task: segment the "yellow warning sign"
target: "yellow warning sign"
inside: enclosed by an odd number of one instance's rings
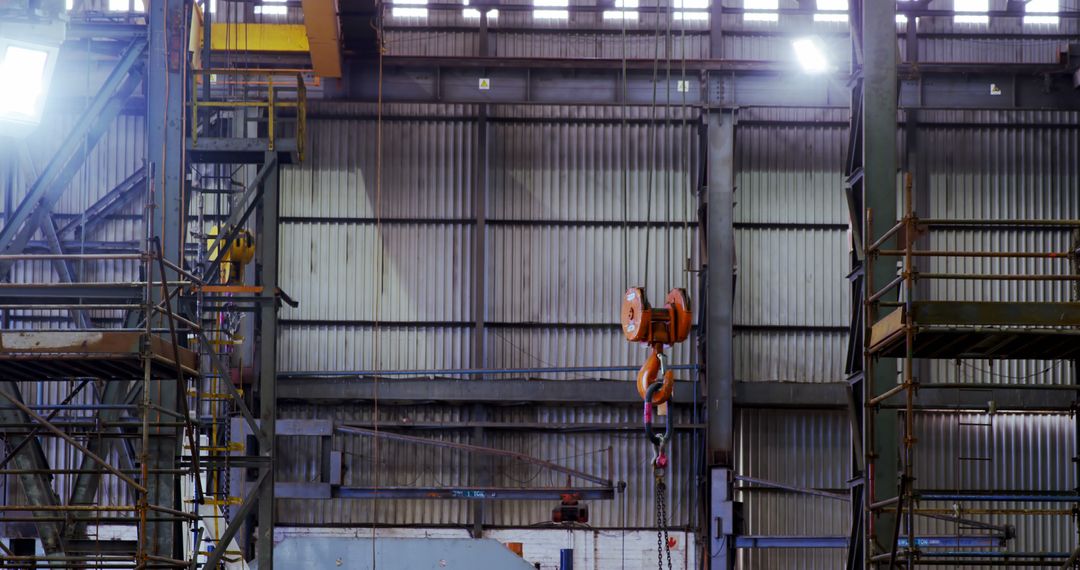
[[[490,90],[490,78],[479,78],[479,90]]]

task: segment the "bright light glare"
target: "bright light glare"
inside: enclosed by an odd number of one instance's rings
[[[816,40],[812,38],[800,38],[792,41],[792,45],[797,59],[806,73],[814,74],[821,73],[828,71],[829,67],[828,61],[823,50]]]
[[[145,11],[145,8],[143,0],[135,0],[133,4],[129,4],[129,0],[109,0],[108,7],[109,11],[124,12],[128,12],[129,8],[137,12],[141,12]]]
[[[744,8],[747,10],[755,10],[744,13],[743,17],[744,21],[751,21],[774,22],[778,22],[778,14],[775,12],[763,12],[758,10],[778,10],[778,0],[744,0]]]
[[[615,0],[614,5],[617,10],[605,10],[602,17],[606,20],[638,20],[638,10],[639,4],[638,0]]]
[[[985,24],[989,22],[989,16],[984,14],[989,10],[989,0],[955,0],[954,3],[954,23]]]
[[[568,10],[537,9],[533,11],[533,17],[537,19],[568,19],[569,15]],[[568,6],[568,0],[533,0],[533,6],[539,8],[564,8]]]
[[[255,13],[262,15],[286,15],[288,11],[288,7],[283,5],[281,6],[266,5],[269,4],[284,4],[286,0],[263,0],[264,4],[255,6]]]
[[[391,12],[392,16],[396,17],[411,18],[426,18],[428,15],[428,9],[425,7],[412,7],[415,6],[427,6],[427,0],[393,0],[392,4],[394,5]]]
[[[817,0],[817,7],[818,11],[814,16],[814,20],[820,22],[846,22],[848,18],[846,13],[848,9],[848,0]]]
[[[1023,23],[1031,25],[1041,24],[1048,25],[1059,25],[1060,19],[1057,15],[1060,9],[1059,0],[1030,0],[1025,6],[1025,11],[1027,15],[1023,18]]]
[[[4,86],[0,91],[0,116],[23,119],[35,119],[38,114],[37,108],[40,96],[43,95],[46,65],[48,58],[48,52],[11,45],[7,47],[3,59],[0,63],[0,86]]]
[[[479,19],[481,14],[479,10],[472,8],[465,8],[463,11],[463,17],[473,19],[471,18]],[[488,21],[497,20],[499,13],[498,9],[491,9],[487,11]],[[470,5],[470,0],[464,0],[464,5],[466,6]]]

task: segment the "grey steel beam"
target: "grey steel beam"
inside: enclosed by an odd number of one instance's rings
[[[896,40],[895,3],[863,0],[861,4],[862,24],[863,84],[864,94],[862,98],[863,198],[864,212],[869,212],[872,221],[865,229],[867,243],[874,241],[897,222],[897,70],[898,48]],[[898,412],[882,408],[867,414],[864,441],[867,446],[866,457],[873,462],[868,474],[869,491],[865,499],[867,505],[896,496],[900,487]],[[864,367],[866,374],[865,402],[897,386],[897,363],[895,359],[871,359],[868,355]],[[891,550],[895,530],[899,522],[895,512],[878,511],[865,514],[872,520],[869,547],[865,550],[867,560],[883,550]],[[865,264],[865,280],[869,289],[865,299],[896,276],[895,258],[867,257]],[[874,311],[866,311],[866,317],[870,323],[876,322]]]
[[[8,445],[22,448],[13,454],[11,461],[13,468],[25,472],[17,476],[29,504],[50,507],[58,506],[60,501],[49,480],[49,476],[41,473],[49,468],[48,461],[44,454],[39,440],[31,436],[8,434]],[[46,555],[64,555],[64,546],[59,524],[53,521],[42,521],[35,524]],[[32,421],[27,414],[10,404],[5,397],[0,403],[0,421],[5,425],[29,425]],[[0,382],[0,389],[11,398],[23,401],[17,382]],[[35,511],[32,515],[36,518],[54,518],[56,513],[45,511]]]
[[[505,379],[497,381],[444,379],[433,382],[429,378],[384,380],[379,386],[379,401],[390,405],[436,403],[462,404],[480,401],[487,404],[571,404],[585,402],[610,405],[640,405],[640,399],[631,382],[614,380],[543,380]],[[987,410],[991,407],[1001,410],[1034,410],[1064,412],[1070,410],[1071,400],[1065,397],[1068,387],[1034,387],[1011,385],[947,384],[922,383],[917,399],[917,407],[924,409]],[[843,410],[847,405],[846,382],[814,383],[739,381],[735,383],[736,408],[823,410]],[[302,379],[280,378],[278,382],[278,401],[283,405],[293,402],[307,402],[331,405],[372,401],[374,397],[374,381],[370,379]],[[679,381],[675,391],[682,394],[693,389],[692,383]],[[678,407],[688,402],[676,402]]]
[[[275,487],[273,480],[276,434],[277,398],[277,331],[278,309],[276,294],[278,285],[279,201],[279,170],[277,164],[277,156],[273,153],[265,153],[266,167],[269,171],[265,176],[257,223],[259,249],[258,254],[257,275],[262,288],[256,347],[259,360],[258,389],[260,426],[265,444],[260,446],[260,455],[267,460],[263,468],[267,481],[258,491],[258,521],[256,545],[256,559],[261,570],[273,570],[273,542]]]
[[[734,467],[734,358],[733,341],[734,331],[735,251],[734,228],[734,183],[735,114],[731,109],[711,111],[707,116],[706,162],[707,166],[705,255],[706,290],[705,309],[705,386],[708,462],[713,471],[710,481],[711,485],[712,507],[707,528],[713,529],[716,522],[730,512],[731,480],[722,474]],[[710,530],[710,566],[713,570],[734,568],[733,540],[727,535]]]
[[[61,255],[65,253],[58,236],[55,221],[51,215],[46,215],[41,228],[49,248],[50,254]],[[54,268],[60,278],[61,282],[68,283],[78,283],[80,279],[72,263],[67,260],[57,259],[53,261]],[[77,328],[88,329],[93,326],[88,314],[85,310],[71,309],[69,311],[72,319]]]
[[[74,218],[56,230],[58,235],[63,236],[70,232],[78,240],[83,240],[106,222],[108,216],[118,212],[131,203],[145,191],[146,177],[145,167],[140,167],[116,186],[86,209],[83,215]]]
[[[65,253],[63,246],[58,235],[55,221],[52,216],[47,214],[41,228],[47,249],[51,254],[60,255]],[[62,282],[73,283],[80,281],[72,263],[68,260],[56,259],[53,263],[55,271]],[[31,158],[28,146],[24,143],[20,149],[23,166],[31,177],[36,180],[39,176]],[[77,328],[90,329],[92,324],[86,311],[71,309],[69,312],[73,322]]]
[[[129,47],[66,139],[16,208],[0,233],[0,252],[20,252],[43,222],[45,217],[62,194],[70,180],[82,166],[88,152],[94,147],[135,89],[142,80],[142,71],[138,63],[146,47],[146,41],[136,40]],[[12,262],[2,262],[0,266],[0,275],[6,275]]]
[[[526,60],[511,58],[484,58],[466,60],[453,58],[385,58],[384,62],[382,93],[384,102],[468,104],[550,104],[614,106],[623,104],[652,105],[653,96],[651,59],[645,67],[630,61],[623,98],[621,60]],[[899,83],[901,107],[921,109],[1026,110],[1080,110],[1080,98],[1075,95],[1071,75],[1063,65],[1018,68],[984,64],[944,65],[922,64],[917,68],[900,68],[906,78]],[[763,106],[848,108],[850,101],[848,74],[825,75],[814,81],[792,81],[799,70],[788,63],[732,61],[688,62],[690,89],[687,93],[678,92],[679,77],[658,80],[658,100],[683,104],[684,95],[688,106]],[[328,88],[326,97],[363,101],[377,101],[378,68],[366,62],[351,62],[341,89]],[[479,78],[489,78],[490,89],[479,90]]]
[[[392,381],[382,381],[378,386],[380,403],[407,403],[428,402],[510,404],[531,402],[542,403],[619,403],[640,405],[641,400],[632,382],[607,380],[526,380],[508,379],[495,381],[470,379],[440,379],[433,383],[430,378],[396,378]],[[342,378],[279,379],[277,396],[279,401],[304,401],[328,403],[354,401],[373,401],[375,394],[375,381],[368,378]],[[677,382],[676,393],[688,393],[694,388],[691,382]]]
[[[84,455],[71,492],[69,505],[93,505],[102,479],[102,471],[96,468],[93,459]],[[101,395],[101,403],[108,406],[122,403],[128,391],[130,382],[118,380],[105,382],[105,387]],[[89,512],[76,512],[69,515],[74,519],[65,530],[66,538],[87,538],[86,531],[87,522],[95,515]],[[96,455],[105,455],[106,445],[111,445],[113,440],[99,437],[90,437],[87,442],[87,447]],[[115,422],[120,419],[121,408],[110,408],[98,411],[97,416],[102,422]]]
[[[470,500],[479,503],[492,500],[534,500],[559,501],[568,494],[580,500],[610,500],[615,498],[616,489],[611,487],[605,488],[504,488],[482,487],[449,488],[431,487],[340,487],[333,492],[335,498],[362,499],[419,499],[426,500],[439,499]]]
[[[485,323],[487,266],[486,261],[486,225],[489,178],[490,129],[488,119],[488,105],[482,105],[479,111],[476,140],[476,167],[472,198],[474,213],[472,264],[472,276],[473,282],[471,303],[474,317],[472,366],[476,368],[486,368],[487,362],[485,351],[486,344]],[[472,484],[479,486],[490,486],[494,484],[491,462],[474,457],[471,466]],[[472,510],[472,538],[482,538],[485,508],[484,501],[475,501]],[[477,427],[472,430],[472,442],[477,445],[486,445],[486,436],[483,427]],[[477,403],[472,406],[475,419],[482,421],[488,419],[488,411],[483,404]],[[487,15],[486,10],[482,16],[484,34],[482,38],[485,44],[482,50],[487,51],[486,21]]]
[[[184,267],[183,245],[186,231],[184,184],[185,99],[184,92],[188,37],[186,24],[190,11],[185,0],[161,0],[147,3],[147,20],[148,54],[146,90],[147,108],[147,171],[154,201],[151,232],[148,238],[158,238],[162,256],[179,267]],[[148,449],[144,449],[150,469],[172,472],[181,453],[179,428],[154,428],[149,437]],[[175,522],[151,522],[146,527],[145,542],[148,555],[179,559],[178,528]],[[149,503],[179,510],[183,507],[177,504],[178,476],[156,473],[143,482],[148,491],[146,496]],[[179,413],[181,393],[186,391],[180,377],[151,380],[148,386],[152,404],[171,413]],[[158,264],[151,264],[150,280],[156,284],[164,280]],[[152,301],[156,303],[162,301],[160,287],[154,287]],[[145,319],[152,319],[155,315],[147,314]]]

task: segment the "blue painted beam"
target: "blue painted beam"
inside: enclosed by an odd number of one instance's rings
[[[335,498],[364,499],[453,499],[476,500],[547,500],[558,501],[565,495],[570,494],[582,500],[609,500],[614,498],[614,489],[608,488],[541,489],[483,488],[398,488],[341,487],[333,491]]]
[[[736,540],[736,548],[751,549],[790,548],[848,548],[848,538],[841,536],[816,537],[810,536],[738,536]],[[956,548],[991,548],[1005,546],[1005,539],[998,536],[930,536],[915,538],[916,547],[927,548],[945,547]],[[906,537],[901,537],[898,543],[899,547],[907,547],[907,541]],[[939,553],[935,552],[926,554],[935,556],[940,555],[947,556],[951,553]],[[981,555],[970,551],[961,553],[969,556]]]

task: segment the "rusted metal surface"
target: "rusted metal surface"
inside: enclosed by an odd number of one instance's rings
[[[142,374],[142,332],[136,331],[1,331],[0,336],[0,374],[15,381],[78,377],[113,378],[136,378]],[[149,339],[147,350],[152,362],[152,374],[156,377],[175,377],[177,364],[171,344],[163,338],[153,335]],[[179,348],[179,363],[185,375],[198,375],[198,361],[195,353],[185,348]]]

